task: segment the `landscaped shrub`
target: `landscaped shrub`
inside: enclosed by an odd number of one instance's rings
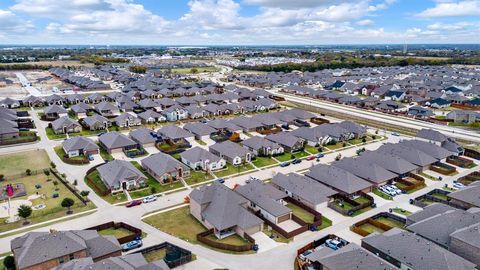
[[[50,164],[52,168],[56,168],[56,164],[53,162],[50,163]]]
[[[31,174],[31,169],[26,169],[26,175],[30,176]]]
[[[15,268],[15,261],[13,256],[9,255],[10,256],[5,257],[3,261],[3,266],[4,264],[5,269],[10,270],[16,269]]]
[[[80,195],[84,197],[87,197],[89,195],[90,191],[86,190],[84,190],[80,192]]]

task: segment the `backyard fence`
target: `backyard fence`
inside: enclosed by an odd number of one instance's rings
[[[64,184],[66,188],[70,191],[71,191],[85,206],[88,202],[89,201],[79,194],[77,189],[71,186],[71,184],[67,181],[65,179],[62,175],[60,175],[56,169],[50,168],[51,173],[63,184]]]
[[[125,223],[121,222],[116,223],[112,221],[106,223],[91,227],[86,229],[87,230],[95,230],[99,232],[100,231],[112,228],[114,229],[118,229],[122,228],[131,232],[133,233],[131,234],[117,239],[120,244],[123,244],[132,241],[137,238],[140,238],[142,234],[142,230]]]
[[[451,156],[446,159],[446,162],[453,165],[463,168],[466,168],[470,166],[475,163],[472,160],[460,157],[455,156]]]
[[[90,174],[95,171],[98,167],[103,165],[107,163],[103,163],[94,166],[91,168],[87,170],[85,178],[86,183],[99,195],[103,197],[108,195],[112,192],[105,186],[106,185],[100,186],[91,178]]]
[[[0,139],[0,146],[4,146],[9,145],[24,143],[35,142],[38,140],[38,136],[33,132],[25,132],[27,133],[21,132],[18,137],[5,139]]]
[[[385,213],[380,213],[369,218],[356,223],[349,228],[354,232],[362,236],[363,237],[367,236],[371,233],[362,228],[362,226],[366,224],[370,224],[384,231],[388,231],[394,227],[379,221],[377,221],[377,219],[383,217],[393,219],[400,222],[404,224],[406,224],[406,219],[403,218],[393,214],[384,212]]]
[[[62,159],[62,161],[68,164],[75,165],[82,165],[89,164],[90,162],[87,158],[81,159],[72,159],[65,156],[63,156]]]
[[[472,159],[480,160],[480,152],[472,149],[466,148],[464,151],[464,155],[467,157],[474,158]]]
[[[207,230],[207,231],[197,234],[196,238],[200,242],[212,247],[224,250],[234,251],[237,252],[241,252],[253,250],[253,246],[255,245],[255,241],[253,238],[249,237],[245,237],[250,243],[251,244],[239,245],[234,245],[223,243],[218,242],[207,238],[214,233],[214,230],[212,229]],[[244,235],[248,235],[245,232]]]
[[[443,190],[439,189],[435,189],[425,194],[420,196],[414,199],[412,203],[413,204],[419,207],[425,208],[427,206],[432,203],[441,203],[452,206],[453,207],[461,209],[466,210],[467,208],[461,205],[451,201],[448,199],[442,199],[437,196],[433,195],[436,194],[440,194],[445,196],[449,194],[450,192]]]
[[[480,172],[478,171],[476,171],[469,174],[458,179],[458,183],[459,182],[465,185],[469,185],[477,181],[480,181]]]
[[[185,264],[192,261],[192,255],[191,251],[181,248],[168,242],[165,242],[160,244],[148,247],[133,253],[145,255],[149,253],[158,251],[166,248],[166,254],[164,260],[169,267],[173,269],[174,268]]]
[[[452,174],[456,172],[456,168],[447,164],[441,163],[442,162],[437,162],[431,165],[430,166],[430,170],[444,175],[448,175]]]
[[[373,197],[365,193],[361,192],[360,191],[360,196],[365,198],[369,201],[362,203],[360,203],[354,200],[353,200],[346,196],[341,194],[335,195],[334,200],[335,201],[329,201],[327,206],[343,215],[350,216],[355,212],[370,206],[374,203],[374,201]],[[352,206],[353,207],[347,208],[341,208],[337,203],[337,201],[345,202]]]

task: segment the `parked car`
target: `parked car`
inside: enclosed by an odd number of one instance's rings
[[[314,156],[310,156],[306,158],[307,161],[311,161],[316,159],[316,157]]]
[[[225,184],[225,180],[223,178],[220,178],[216,179],[216,181],[223,184],[224,182]]]
[[[151,196],[148,196],[143,199],[143,203],[148,203],[153,202],[157,200],[157,196],[153,195],[149,195]]]
[[[294,159],[292,162],[292,164],[298,164],[302,162],[302,160],[300,159]]]
[[[93,155],[88,155],[88,159],[89,161],[93,161],[94,159]]]
[[[396,132],[393,132],[392,135],[395,136],[400,136],[400,134]]]
[[[324,154],[320,153],[319,153],[315,156],[318,158],[323,158],[324,156]]]
[[[290,128],[288,124],[284,124],[280,126],[282,127],[282,129],[286,130],[290,130]]]
[[[337,250],[343,247],[344,243],[341,242],[341,241],[334,239],[327,239],[325,243],[325,246],[330,248],[334,250]]]
[[[394,185],[389,185],[390,188],[395,191],[398,195],[403,194],[403,191],[396,186]]]
[[[290,162],[284,162],[280,164],[280,167],[286,167],[290,165]]]
[[[134,240],[126,243],[121,246],[123,251],[125,252],[133,249],[141,247],[143,244],[142,240],[138,238]]]
[[[461,183],[457,182],[454,182],[453,184],[453,188],[457,189],[461,189],[465,187],[465,185]]]
[[[379,190],[386,194],[390,196],[392,196],[392,197],[397,195],[395,191],[394,193],[394,191],[390,189],[385,186],[381,186],[380,188],[379,186]]]
[[[311,250],[306,250],[306,251],[299,255],[299,259],[303,260],[304,261],[305,261],[307,256],[312,253],[314,252]]]
[[[135,206],[140,205],[142,204],[142,200],[133,200],[129,202],[126,205],[127,208],[130,208]]]

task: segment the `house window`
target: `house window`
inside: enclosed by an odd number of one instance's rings
[[[63,264],[65,261],[64,262],[64,257],[60,257],[59,260],[59,264]]]
[[[73,253],[69,255],[69,260],[74,260],[75,257]]]

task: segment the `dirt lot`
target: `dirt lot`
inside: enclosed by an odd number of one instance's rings
[[[12,97],[23,96],[27,94],[27,93],[22,87],[19,81],[14,72],[0,72],[0,99],[2,99],[6,97]],[[6,82],[4,81],[8,81],[8,83]]]
[[[26,71],[22,73],[24,74],[24,76],[31,82],[33,87],[37,88],[40,92],[45,93],[52,90],[52,88],[56,88],[60,90],[63,89],[71,89],[73,86],[69,84],[63,82],[57,78],[51,75],[50,72],[46,71]]]

